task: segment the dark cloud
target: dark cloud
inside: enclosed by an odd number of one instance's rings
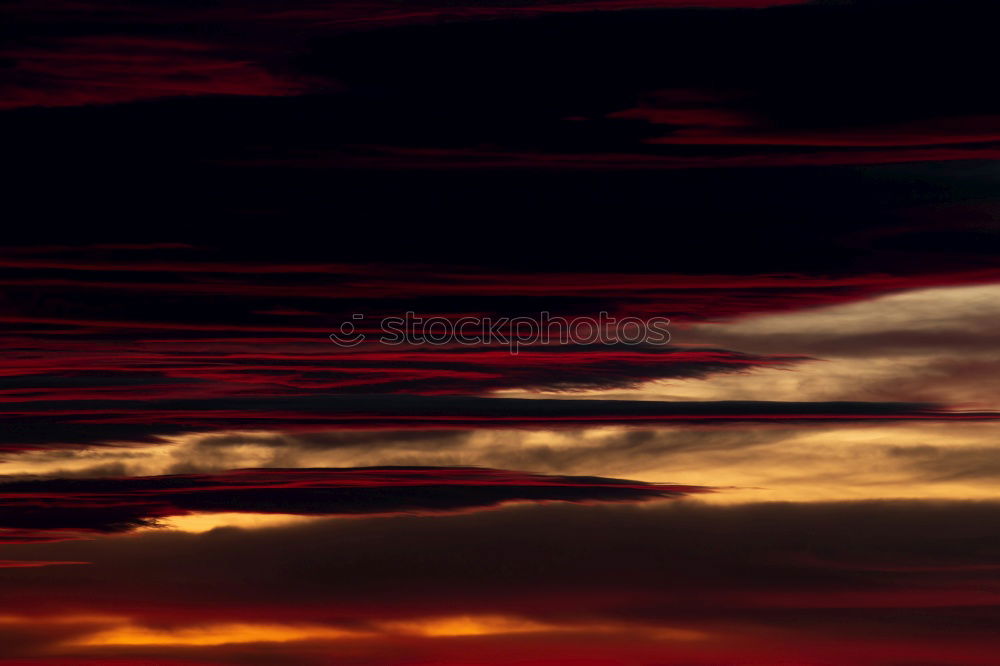
[[[518,346],[516,359],[509,344],[473,346],[379,345],[380,330],[371,334],[371,342],[362,348],[342,349],[319,334],[303,341],[275,338],[264,348],[258,340],[205,340],[198,331],[155,345],[132,339],[135,331],[161,326],[138,323],[117,328],[108,338],[94,340],[88,333],[101,323],[66,322],[66,326],[83,334],[67,346],[60,332],[40,337],[34,342],[8,341],[29,354],[0,381],[0,394],[12,401],[146,398],[150,400],[221,395],[228,389],[234,396],[271,393],[312,394],[317,392],[364,393],[478,394],[508,388],[576,390],[634,386],[646,380],[670,377],[700,377],[716,373],[737,372],[756,366],[793,363],[801,358],[781,356],[761,357],[715,349],[688,349],[660,345],[632,346],[621,344],[603,346],[578,344]],[[336,331],[338,325],[331,322],[327,328]]]
[[[477,468],[385,467],[381,468],[311,468],[240,470],[219,473],[123,478],[74,478],[6,481],[0,484],[0,530],[37,530],[42,536],[55,531],[120,532],[155,524],[158,518],[201,512],[281,513],[311,515],[442,512],[484,508],[515,501],[639,501],[677,497],[707,489],[691,486],[654,484],[597,477],[550,476]]]
[[[997,414],[987,411],[952,411],[927,403],[873,402],[687,401],[487,398],[467,396],[356,395],[268,396],[147,401],[111,400],[83,400],[18,402],[4,406],[5,444],[9,450],[142,440],[172,434],[220,429],[267,430],[328,430],[335,427],[374,429],[501,427],[553,427],[611,425],[765,423],[813,423],[820,422],[993,420]]]
[[[144,595],[162,590],[164,608],[173,600],[207,602],[246,618],[258,612],[250,600],[299,604],[334,592],[338,601],[363,602],[363,595],[372,595],[357,609],[378,608],[391,601],[395,612],[427,613],[460,602],[464,608],[496,612],[518,597],[501,594],[505,588],[523,595],[537,590],[541,612],[558,612],[573,600],[560,595],[586,580],[585,592],[597,601],[608,590],[625,589],[635,596],[631,613],[679,620],[697,611],[681,601],[721,594],[718,607],[701,607],[705,613],[737,613],[747,606],[778,609],[788,604],[801,610],[831,608],[837,598],[876,602],[880,593],[902,590],[932,596],[965,593],[965,589],[928,584],[961,581],[967,574],[992,578],[997,546],[992,526],[998,508],[991,502],[884,500],[859,502],[779,503],[719,506],[685,502],[653,507],[527,507],[475,514],[434,517],[386,517],[253,530],[222,529],[204,534],[154,533],[115,539],[16,547],[19,557],[39,555],[94,562],[92,567],[55,572],[64,582],[99,574],[104,567],[124,566],[123,574],[149,566],[157,570],[171,560],[184,564],[173,576],[197,576],[205,585],[171,591],[171,580],[149,579],[139,591]],[[246,588],[239,583],[264,562],[279,564],[289,575]],[[407,606],[429,588],[441,590],[441,599],[423,598],[428,607],[406,612]],[[249,602],[244,614],[238,612],[232,601]],[[660,597],[666,589],[676,589],[676,600]],[[411,556],[403,562],[396,556],[403,551]],[[749,593],[767,590],[769,597]],[[320,612],[303,606],[303,613]]]

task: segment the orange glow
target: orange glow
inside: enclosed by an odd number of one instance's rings
[[[696,641],[706,639],[709,635],[697,630],[615,624],[573,624],[545,623],[515,616],[499,615],[460,615],[380,622],[367,629],[347,629],[318,624],[238,623],[223,623],[165,628],[143,626],[123,618],[108,617],[80,618],[57,617],[44,619],[45,623],[98,622],[104,625],[100,630],[72,641],[68,646],[79,647],[143,646],[215,646],[232,644],[273,643],[405,637],[414,637],[435,639],[444,638],[532,633],[564,633],[609,634],[622,633],[641,636],[646,639],[672,641]]]
[[[178,646],[215,646],[229,644],[269,642],[287,642],[311,640],[334,640],[369,637],[369,633],[345,630],[319,625],[292,625],[227,623],[210,625],[169,629],[159,629],[128,624],[101,631],[73,642],[74,646],[147,646],[151,645]]]

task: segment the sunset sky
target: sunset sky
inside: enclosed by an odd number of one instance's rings
[[[996,666],[1000,648],[1000,91],[995,84],[997,3],[977,0],[242,0],[15,0],[0,7],[0,143],[5,164],[0,294],[0,666]],[[604,316],[670,332],[666,339],[536,340],[512,323],[554,316],[572,327]],[[407,315],[511,338],[384,341],[384,320]]]

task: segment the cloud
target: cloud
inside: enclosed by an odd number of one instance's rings
[[[707,483],[726,491],[703,496],[702,501],[726,504],[765,501],[821,501],[831,499],[926,498],[987,500],[997,498],[992,451],[998,434],[996,421],[842,420],[782,422],[678,423],[565,426],[436,428],[414,430],[214,431],[171,436],[156,444],[72,449],[44,449],[8,455],[0,466],[0,482],[48,479],[112,478],[174,474],[223,474],[234,468],[325,468],[397,466],[476,467],[523,470],[535,474],[569,476],[594,474],[654,483],[667,479],[679,484],[695,486]],[[204,516],[165,521],[183,528],[246,523],[247,517],[227,512],[210,520]],[[273,520],[291,520],[286,513]]]
[[[86,3],[92,12],[55,2],[55,12],[15,6],[9,17],[48,29],[46,37],[17,43],[6,53],[9,107],[65,106],[104,105],[137,101],[138,126],[157,126],[159,114],[176,116],[157,104],[161,97],[239,96],[240,114],[257,120],[255,146],[226,146],[235,127],[188,126],[181,137],[226,163],[256,166],[412,168],[651,169],[852,165],[994,159],[998,152],[1000,107],[996,94],[979,84],[989,75],[988,26],[997,19],[994,5],[981,1],[802,3],[785,0],[624,0],[620,1],[468,4],[423,2],[401,9],[392,3],[368,2],[332,7],[305,0],[279,8],[223,3],[204,8],[191,5],[146,13],[103,2]],[[839,34],[863,24],[848,54],[840,48]],[[297,126],[269,117],[285,100]],[[331,105],[333,113],[303,114],[295,108],[302,99],[312,107]],[[928,53],[924,44],[953,36],[950,48]],[[198,42],[191,42],[189,25],[210,25]],[[912,30],[895,30],[903,12]],[[560,49],[551,50],[552,34],[559,34]],[[503,48],[512,42],[521,45],[515,54]],[[685,61],[683,69],[662,65]]]
[[[834,400],[848,397],[875,400],[945,401],[962,409],[992,409],[996,369],[1000,361],[1000,349],[994,332],[1000,324],[1000,312],[996,309],[997,284],[971,286],[931,287],[881,295],[860,301],[700,323],[675,329],[673,339],[683,345],[716,345],[762,356],[777,350],[811,359],[796,364],[792,372],[763,367],[709,381],[676,382],[668,380],[613,394],[619,398],[643,396],[650,399],[742,399],[758,396],[761,383],[766,384],[774,397]]]
[[[716,398],[760,401],[761,397],[798,402],[807,395],[816,402],[858,401],[855,393],[785,391],[788,377],[810,377],[825,365],[809,361],[839,350],[929,349],[948,340],[963,351],[988,347],[994,318],[987,303],[997,277],[994,269],[920,274],[754,275],[581,272],[516,273],[480,269],[408,265],[390,268],[361,263],[238,260],[175,245],[20,247],[0,257],[0,273],[8,271],[0,317],[11,329],[1,344],[11,357],[0,378],[0,405],[7,428],[1,440],[8,449],[134,441],[209,429],[459,426],[483,424],[581,424],[588,419],[611,423],[699,418],[695,408],[710,418],[708,406],[661,407],[601,404],[471,402],[463,398],[517,390],[531,398],[543,393],[562,398],[613,391],[616,397],[643,396],[651,382],[682,379],[687,387],[707,386],[719,392],[685,397],[707,403]],[[475,311],[500,318],[535,309],[575,317],[608,310],[620,315],[671,316],[674,345],[529,345],[514,358],[506,346],[392,346],[379,343],[377,323],[385,313],[432,312],[453,319]],[[904,389],[904,381],[861,395],[871,401],[949,404],[955,393]],[[354,311],[364,312],[371,342],[349,350],[335,346],[325,337]],[[717,419],[794,419],[801,408],[762,404],[759,414],[749,405],[718,405]],[[809,418],[824,418],[842,408],[816,405]],[[297,306],[295,318],[271,314],[281,303]],[[893,410],[858,405],[858,418]],[[757,376],[769,376],[769,395],[761,396]],[[869,329],[848,330],[860,318]],[[847,373],[853,390],[858,368]],[[751,385],[739,394],[725,387]]]
[[[857,302],[802,309],[796,312],[763,314],[752,319],[738,319],[728,322],[694,324],[684,337],[691,342],[727,344],[733,348],[764,353],[768,347],[788,353],[811,354],[829,356],[880,356],[920,352],[949,352],[953,354],[997,351],[995,338],[990,335],[1000,319],[1000,311],[996,304],[1000,287],[996,284],[919,288],[892,294],[883,294]]]
[[[997,418],[992,411],[956,411],[925,403],[843,401],[811,402],[743,400],[723,401],[684,401],[477,397],[473,396],[353,395],[269,396],[141,401],[115,400],[83,400],[18,402],[2,406],[7,429],[2,441],[9,452],[48,446],[79,446],[103,443],[151,441],[170,435],[211,430],[329,430],[335,428],[388,429],[489,427],[494,428],[527,427],[553,428],[607,425],[793,423],[822,423],[880,421],[988,421]]]
[[[767,662],[794,659],[839,664],[890,664],[928,654],[945,663],[980,664],[974,654],[992,642],[996,601],[995,564],[1000,553],[992,525],[996,503],[909,501],[756,504],[724,507],[685,502],[654,506],[519,506],[473,515],[385,517],[350,521],[337,520],[258,530],[219,530],[204,534],[160,533],[32,546],[30,556],[91,561],[91,566],[0,571],[5,587],[20,597],[17,613],[54,633],[53,617],[85,614],[106,618],[59,647],[65,657],[108,655],[168,658],[194,654],[189,648],[133,645],[128,653],[112,645],[81,647],[89,638],[123,628],[136,636],[190,636],[196,626],[207,639],[227,626],[325,627],[331,631],[378,632],[392,626],[439,631],[434,643],[405,639],[403,652],[431,650],[443,664],[463,661],[448,651],[493,646],[496,655],[572,659],[579,642],[610,656],[616,648],[633,663],[655,663],[672,654],[688,663],[719,663],[740,652]],[[359,661],[380,660],[381,648],[400,638],[384,634],[372,643],[329,639],[320,646],[326,656],[350,649]],[[257,647],[274,663],[312,654],[308,641]],[[481,630],[457,641],[441,619],[458,617]],[[507,642],[493,643],[517,622],[538,629],[537,642],[518,632]],[[236,658],[221,648],[201,658]],[[703,643],[685,643],[684,634],[706,636]]]
[[[173,245],[118,245],[19,247],[0,257],[0,283],[7,285],[0,316],[10,329],[1,344],[10,358],[0,378],[0,405],[7,428],[0,440],[8,449],[135,441],[205,429],[264,428],[470,426],[493,420],[499,425],[584,422],[565,402],[537,404],[468,402],[454,394],[485,397],[499,391],[546,392],[560,398],[612,390],[618,398],[643,393],[651,382],[703,380],[722,392],[695,399],[775,400],[856,401],[854,393],[798,394],[782,390],[787,376],[807,376],[821,365],[808,361],[838,349],[930,346],[948,339],[965,349],[988,347],[993,315],[969,310],[992,294],[995,269],[918,274],[750,275],[554,271],[523,274],[487,269],[408,265],[385,269],[375,264],[241,259]],[[378,343],[380,317],[405,311],[432,312],[451,319],[477,312],[500,319],[535,310],[579,317],[602,311],[645,317],[670,315],[676,343],[669,345],[528,345],[514,358],[505,345],[395,346]],[[608,423],[698,417],[678,412],[695,406],[672,407],[655,416],[645,407],[589,403],[572,409],[596,411],[592,418]],[[335,346],[326,337],[354,312],[363,312],[370,342],[350,350]],[[794,418],[799,407],[764,406],[755,416],[752,406],[719,405],[718,419]],[[861,396],[872,401],[950,404],[947,392],[873,392]],[[874,329],[849,332],[844,326],[858,317],[881,322]],[[887,318],[895,305],[920,311],[890,326]],[[949,294],[982,294],[963,306],[948,311]],[[774,382],[763,397],[754,377],[767,375]],[[293,317],[272,314],[283,303],[301,314]],[[726,394],[724,386],[754,384],[740,394]],[[924,317],[937,302],[931,328],[913,318]],[[813,419],[841,408],[816,405]],[[773,322],[792,321],[787,332]],[[490,405],[510,410],[502,415]]]
[[[59,532],[121,532],[156,524],[157,519],[199,512],[228,512],[327,515],[383,514],[407,512],[432,513],[486,508],[517,501],[569,501],[573,502],[642,501],[677,497],[707,489],[693,486],[653,484],[595,477],[549,476],[487,469],[416,467],[374,468],[334,469],[277,469],[237,470],[219,473],[125,478],[80,478],[6,481],[0,484],[0,535],[7,529],[21,534],[35,529],[40,537]]]

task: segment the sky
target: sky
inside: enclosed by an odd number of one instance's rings
[[[993,84],[995,3],[976,0],[368,0],[354,2],[15,0],[0,7],[0,136],[5,164],[0,297],[0,666],[990,666],[1000,645],[1000,453],[1000,95]]]

